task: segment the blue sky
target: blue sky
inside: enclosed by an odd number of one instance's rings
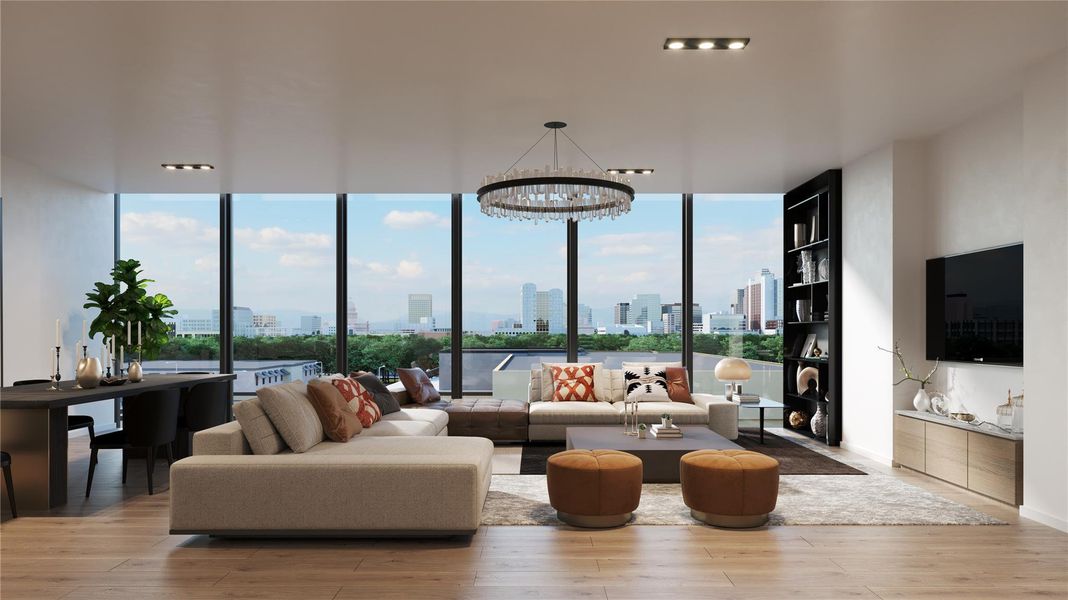
[[[330,195],[234,195],[234,302],[258,313],[277,314],[285,327],[295,327],[301,314],[333,315],[334,281],[334,196]],[[438,325],[447,326],[450,307],[449,194],[432,195],[351,195],[349,206],[349,290],[361,318],[383,327],[401,323],[407,314],[407,293],[432,293]],[[659,293],[664,303],[681,299],[681,199],[679,195],[638,195],[631,212],[618,219],[580,223],[580,302],[595,308],[595,320],[603,320],[613,304],[639,293]],[[135,195],[122,197],[122,254],[142,261],[148,276],[158,280],[155,288],[168,294],[182,313],[202,317],[218,304],[218,203],[215,195]],[[510,222],[481,215],[474,195],[464,195],[464,312],[476,328],[491,319],[518,315],[520,284],[530,281],[542,289],[566,287],[565,228],[561,223]],[[733,291],[765,266],[781,275],[781,195],[699,195],[695,197],[695,298],[706,311],[727,309]]]

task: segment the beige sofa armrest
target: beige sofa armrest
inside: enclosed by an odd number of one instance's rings
[[[403,384],[399,381],[386,385],[389,391],[401,406],[413,404],[407,391]]]
[[[245,437],[240,425],[236,420],[228,423],[194,433],[193,438],[192,452],[194,456],[211,455],[251,455],[252,451]]]
[[[709,428],[729,440],[734,440],[738,438],[738,405],[726,400],[723,396],[710,394],[694,393],[692,397],[696,405],[707,408],[709,417]]]

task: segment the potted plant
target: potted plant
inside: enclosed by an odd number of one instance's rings
[[[662,427],[667,428],[672,427],[672,416],[666,412],[661,415],[661,423]]]
[[[638,439],[646,439],[647,435],[647,425],[643,423],[638,425]]]
[[[111,272],[112,282],[96,282],[92,291],[86,293],[87,302],[82,307],[99,309],[99,313],[90,325],[89,332],[90,337],[98,333],[103,334],[106,339],[115,336],[117,343],[126,339],[127,323],[141,323],[141,353],[148,358],[154,358],[168,341],[170,329],[164,320],[177,314],[170,299],[164,293],[149,295],[146,290],[147,284],[155,281],[141,277],[142,271],[140,262],[133,259],[117,260]],[[136,345],[136,333],[132,343]]]
[[[939,361],[936,359],[934,366],[926,376],[922,378],[915,377],[912,372],[907,366],[903,354],[900,350],[898,342],[895,342],[893,350],[888,350],[882,347],[878,347],[881,351],[892,353],[898,360],[903,377],[892,385],[896,386],[906,381],[914,381],[919,383],[920,387],[913,399],[913,404],[916,410],[922,412],[930,412],[931,408],[931,401],[929,396],[925,389],[926,385],[929,384],[939,365]]]

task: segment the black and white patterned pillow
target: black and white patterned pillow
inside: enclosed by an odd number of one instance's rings
[[[671,402],[668,391],[667,366],[679,366],[679,363],[630,363],[624,362],[622,366],[624,376],[625,396],[628,401],[649,402]]]

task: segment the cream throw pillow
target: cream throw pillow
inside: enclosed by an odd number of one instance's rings
[[[302,380],[258,389],[257,395],[272,423],[291,450],[296,453],[303,453],[324,440],[325,434],[320,420],[308,396],[306,385]]]
[[[656,363],[625,362],[622,364],[626,399],[631,401],[646,402],[670,402],[669,389],[666,370],[667,367],[682,367],[681,362]]]
[[[234,416],[239,423],[253,453],[257,455],[271,455],[278,454],[286,448],[286,444],[272,423],[269,417],[264,411],[259,398],[253,398],[236,403],[233,407]]]

